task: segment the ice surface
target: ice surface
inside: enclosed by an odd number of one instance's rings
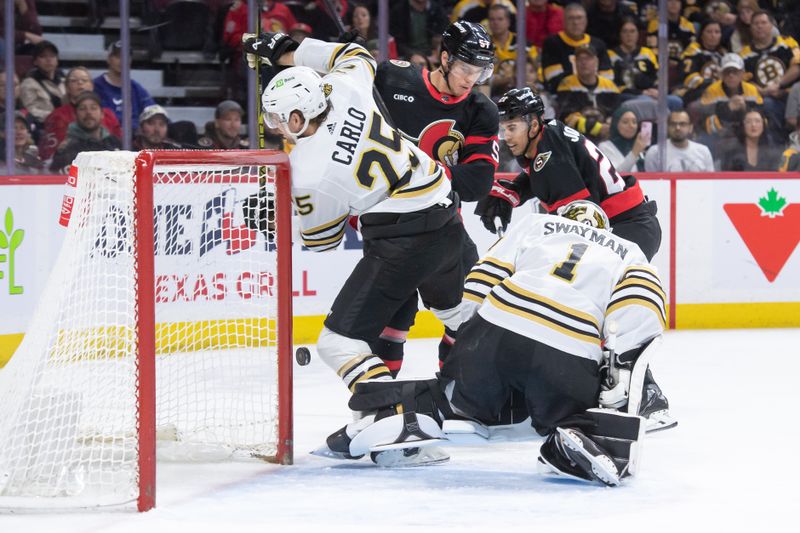
[[[657,380],[666,393],[679,423],[678,428],[647,436],[640,475],[616,489],[539,476],[535,465],[540,439],[518,440],[522,431],[512,432],[508,440],[488,446],[450,449],[452,459],[446,465],[398,470],[382,470],[366,460],[344,463],[311,456],[307,453],[322,443],[326,435],[350,421],[345,388],[312,349],[312,364],[295,368],[295,466],[284,467],[259,463],[159,464],[157,509],[144,514],[126,511],[98,512],[0,514],[0,532],[155,532],[324,531],[525,531],[536,532],[671,531],[689,533],[706,527],[713,531],[799,531],[800,521],[794,507],[800,502],[797,411],[800,398],[796,385],[800,375],[800,329],[774,330],[670,331],[652,366]],[[407,378],[430,376],[436,369],[436,340],[419,340],[410,342],[403,375]]]

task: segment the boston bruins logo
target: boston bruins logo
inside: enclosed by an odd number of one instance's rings
[[[436,160],[448,166],[457,165],[459,152],[464,145],[464,137],[461,133],[454,129],[455,124],[455,120],[441,120],[430,123],[419,135],[418,147],[431,156]]]
[[[683,51],[683,45],[678,41],[668,41],[668,57],[676,59],[680,58]]]
[[[785,67],[782,61],[775,57],[771,56],[763,56],[757,63],[755,71],[755,78],[759,85],[763,86],[767,85],[770,81],[779,80],[784,76],[785,71]]]
[[[707,80],[715,80],[720,79],[720,67],[719,63],[713,60],[708,60],[700,69],[700,75]]]

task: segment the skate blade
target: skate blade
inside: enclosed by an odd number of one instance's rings
[[[395,443],[380,444],[369,447],[369,452],[378,452],[394,450],[399,450],[411,448],[423,448],[447,442],[447,439],[433,438],[429,439],[412,440]]]
[[[322,457],[327,459],[351,461],[361,459],[363,456],[354,457],[340,452],[336,452],[331,450],[327,445],[324,445],[312,451],[311,450],[310,454],[318,457]]]
[[[645,420],[646,426],[645,433],[653,433],[673,428],[678,425],[678,421],[670,416],[669,412],[666,410],[658,411],[651,413]]]
[[[599,460],[585,450],[581,441],[575,438],[567,431],[559,427],[557,430],[562,438],[564,445],[571,450],[579,454],[580,458],[586,461],[590,464],[593,477],[598,481],[608,486],[618,486],[620,483],[619,475],[615,466],[613,471],[605,462]]]
[[[442,464],[449,461],[450,456],[440,448],[432,447],[419,449],[418,453],[411,456],[406,456],[403,449],[397,449],[387,450],[372,454],[372,460],[378,466],[384,468],[407,468]]]

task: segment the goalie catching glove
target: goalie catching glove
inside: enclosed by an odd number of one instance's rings
[[[519,185],[513,181],[500,179],[495,181],[488,196],[478,202],[475,210],[475,214],[479,215],[482,222],[488,231],[492,233],[496,233],[495,218],[499,218],[501,222],[503,231],[505,231],[511,219],[513,208],[518,206],[520,203]]]
[[[288,35],[281,32],[266,32],[259,35],[251,33],[244,33],[242,37],[243,48],[248,66],[252,69],[255,69],[258,62],[270,66],[274,66],[278,64],[278,60],[286,53],[296,50],[300,45]]]

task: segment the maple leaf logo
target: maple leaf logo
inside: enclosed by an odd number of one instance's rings
[[[724,204],[723,208],[750,253],[769,282],[775,281],[800,241],[800,203],[790,204],[772,187],[757,203],[740,203]]]
[[[767,196],[759,198],[758,204],[762,209],[762,216],[769,216],[769,218],[773,218],[777,216],[783,216],[783,209],[787,206],[787,202],[785,198],[779,196],[777,191],[773,188],[767,192]]]

